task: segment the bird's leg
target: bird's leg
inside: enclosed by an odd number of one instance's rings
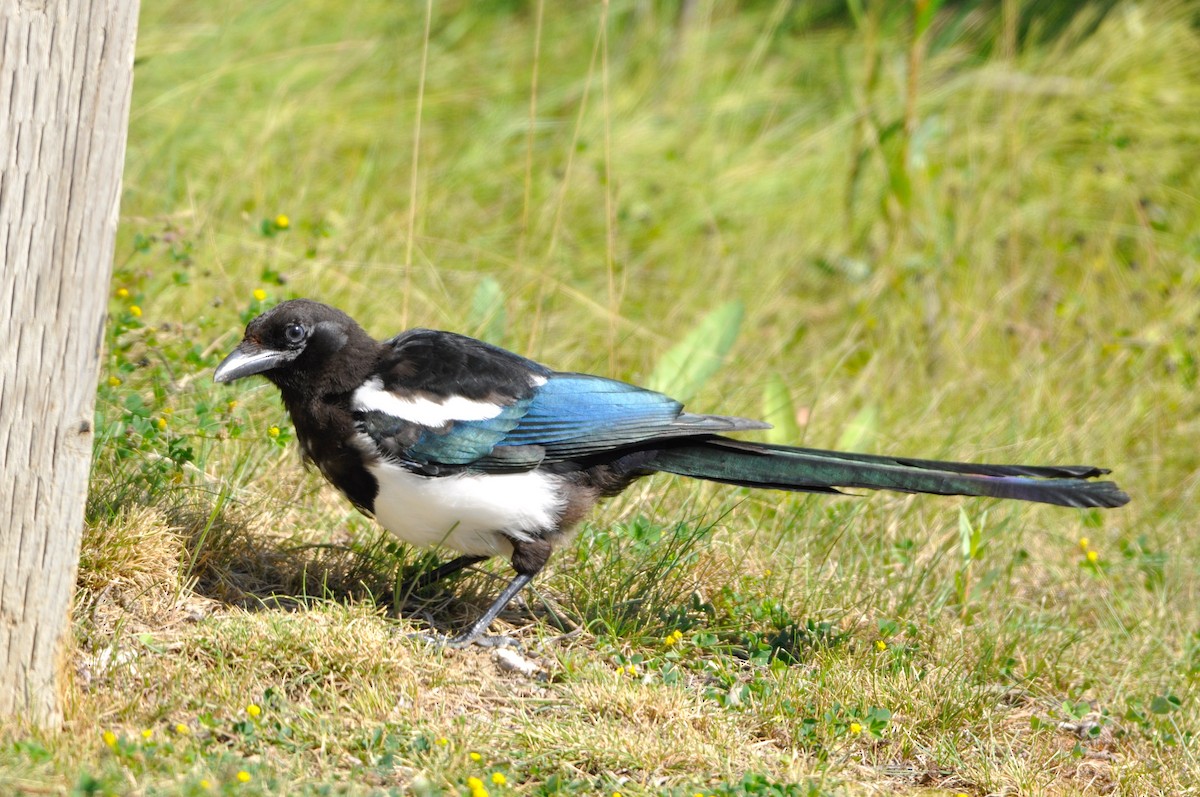
[[[486,647],[501,647],[516,643],[513,638],[506,636],[484,634],[499,614],[524,586],[532,580],[533,575],[518,573],[481,616],[466,630],[446,640],[445,645],[454,648],[462,648],[474,643]]]
[[[488,636],[485,632],[499,614],[545,565],[552,550],[550,543],[542,539],[525,540],[508,537],[513,547],[512,564],[517,574],[479,618],[464,631],[450,638],[421,635],[427,641],[455,648],[462,648],[472,644],[488,647],[497,647],[516,644],[516,640],[506,636]],[[432,575],[463,560],[471,560],[475,557],[464,556],[443,565],[433,571]],[[472,563],[468,561],[455,569],[460,569]]]

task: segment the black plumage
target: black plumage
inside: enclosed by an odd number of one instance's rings
[[[727,437],[727,433],[767,428],[757,420],[691,413],[665,395],[601,377],[557,371],[503,349],[454,333],[415,329],[378,343],[344,312],[313,301],[293,299],[250,321],[242,342],[219,366],[214,376],[219,383],[259,373],[277,385],[295,426],[302,454],[357,506],[405,541],[420,545],[445,545],[464,554],[431,573],[433,579],[494,555],[508,555],[517,576],[476,623],[450,642],[461,645],[479,639],[510,599],[544,566],[554,548],[600,498],[617,494],[643,475],[665,472],[748,487],[826,493],[849,487],[950,495],[991,496],[1077,507],[1117,507],[1130,500],[1113,482],[1089,480],[1109,471],[1087,466],[984,465],[826,451],[746,442]]]

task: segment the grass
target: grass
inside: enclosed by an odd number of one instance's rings
[[[1200,47],[1194,2],[1088,7],[1051,23],[1031,11],[1013,28],[997,13],[952,4],[914,42],[908,7],[873,5],[861,18],[830,4],[666,4],[442,6],[408,3],[146,3],[142,16],[111,317],[97,407],[97,445],[60,734],[8,726],[0,737],[0,791],[39,794],[675,794],[1186,794],[1200,789],[1200,542],[1196,539],[1200,214]],[[435,652],[405,636],[429,622],[450,627],[477,613],[509,571],[497,561],[443,589],[410,596],[402,584],[428,560],[390,541],[298,462],[287,418],[271,388],[212,385],[210,371],[255,313],[288,296],[316,296],[344,308],[380,337],[417,324],[480,334],[558,367],[647,382],[687,330],[712,329],[732,341],[730,354],[688,402],[692,408],[788,420],[804,444],[950,458],[1107,464],[1135,501],[1105,514],[929,497],[800,498],[652,478],[602,507],[505,620],[526,642],[530,673],[511,671],[485,651]]]

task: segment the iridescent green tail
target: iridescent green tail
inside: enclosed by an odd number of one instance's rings
[[[882,489],[902,492],[993,497],[1029,501],[1072,507],[1118,507],[1128,502],[1130,497],[1111,481],[1089,481],[1110,471],[1088,466],[985,465],[850,453],[750,443],[715,436],[705,440],[658,450],[651,464],[655,470],[714,481],[757,488],[826,493],[838,493],[840,488]]]

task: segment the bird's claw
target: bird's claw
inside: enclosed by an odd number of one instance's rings
[[[522,645],[516,638],[505,635],[482,635],[472,638],[464,638],[454,637],[447,641],[447,646],[457,649],[462,649],[472,645],[493,649],[504,648],[522,649]]]
[[[521,650],[523,645],[516,638],[505,635],[488,635],[484,634],[472,636],[465,634],[461,634],[453,637],[436,633],[416,632],[405,635],[407,638],[424,643],[436,648],[465,649],[473,645],[485,648],[493,649],[506,647]]]

